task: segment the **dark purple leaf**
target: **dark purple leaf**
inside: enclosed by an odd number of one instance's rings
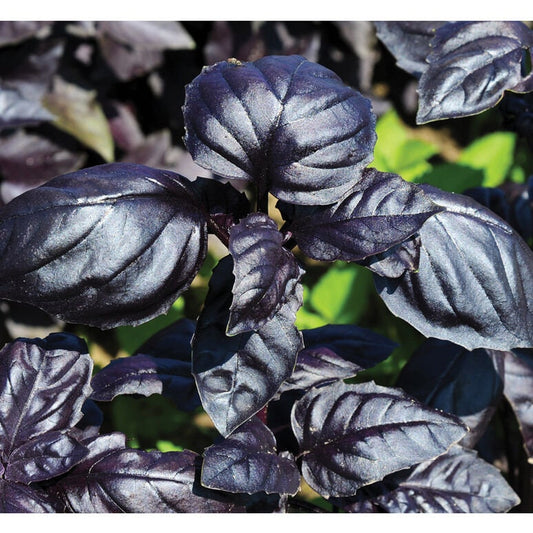
[[[57,503],[43,490],[3,479],[0,479],[0,513],[53,513],[57,511]]]
[[[433,460],[422,463],[416,467],[406,480],[400,483],[397,489],[385,495],[377,497],[375,501],[389,513],[505,513],[521,501],[505,480],[498,469],[478,457],[475,451],[453,446],[448,452]]]
[[[49,21],[0,21],[0,46],[11,45],[19,43],[29,38],[43,36],[49,32],[54,22]]]
[[[481,349],[471,351],[447,341],[428,339],[422,345],[411,357],[401,371],[395,385],[401,388],[421,402],[459,417],[470,430],[461,441],[462,445],[471,448],[475,445],[486,429],[503,395],[503,382],[487,350]]]
[[[66,510],[79,513],[148,513],[193,512],[198,513],[243,511],[222,496],[213,495],[213,491],[202,488],[196,480],[198,476],[198,455],[190,451],[161,453],[156,451],[150,452],[125,448],[119,449],[114,442],[111,449],[107,448],[108,435],[87,443],[93,454],[82,463],[70,471],[68,475],[60,479],[55,489],[65,502]]]
[[[147,396],[154,394],[160,394],[170,399],[180,409],[186,411],[192,411],[200,405],[200,401],[192,373],[191,360],[191,341],[195,326],[195,322],[187,319],[182,319],[160,331],[139,348],[135,354],[129,357],[113,360],[93,377],[91,384],[93,390],[91,398],[97,401],[112,401],[117,395],[132,394]]]
[[[31,340],[20,339],[6,345],[0,352],[0,456],[5,465],[10,454],[33,439],[49,432],[67,430],[77,423],[82,417],[81,407],[90,392],[89,381],[92,369],[92,360],[87,351],[72,350],[76,343],[63,343],[64,338],[69,341],[70,334],[52,334],[44,340],[37,339]]]
[[[4,477],[11,481],[27,484],[46,480],[64,474],[83,459],[88,453],[88,449],[64,431],[49,431],[22,444],[11,453]]]
[[[337,201],[349,191],[358,180],[361,172],[372,159],[376,137],[374,132],[375,120],[368,100],[342,82],[333,72],[300,56],[268,56],[254,62],[244,63],[234,60],[219,63],[207,68],[187,86],[184,113],[186,130],[185,144],[197,163],[226,178],[245,180],[256,185],[262,194],[268,190],[279,199],[296,204],[327,204]]]
[[[437,28],[445,24],[445,22],[430,21],[385,21],[375,22],[378,37],[395,58],[399,67],[416,77],[419,78],[426,69],[428,65],[425,59],[431,51],[430,43],[435,35]]]
[[[221,442],[213,445],[204,452],[201,481],[203,486],[214,489],[235,493],[242,493],[251,494],[259,492],[295,495],[300,485],[300,475],[295,461],[290,457],[279,455],[276,450],[276,443],[273,433],[258,418],[254,417],[246,422]]]
[[[125,324],[137,325],[167,311],[180,294],[188,288],[205,258],[207,237],[205,216],[187,189],[187,181],[179,175],[142,166],[117,163],[93,167],[58,177],[16,198],[0,211],[0,246],[2,253],[0,264],[0,297],[31,304],[66,321],[93,325],[105,329]]]
[[[0,188],[4,204],[25,191],[43,184],[52,177],[79,169],[85,161],[85,154],[73,152],[66,148],[59,145],[50,138],[27,133],[22,130],[17,130],[14,134],[0,138],[0,170],[3,178]]]
[[[265,406],[293,371],[297,354],[302,347],[301,334],[294,325],[297,308],[292,300],[288,300],[270,321],[256,331],[230,336],[226,334],[234,278],[232,274],[233,263],[230,256],[226,256],[215,268],[209,284],[209,290],[193,341],[193,372],[203,406],[222,435],[226,436]]]
[[[533,463],[533,412],[531,398],[533,387],[533,356],[531,353],[518,356],[511,352],[504,353],[504,394],[515,413],[524,441],[524,446],[530,463]]]
[[[398,175],[380,172],[375,169],[369,168],[364,171],[353,191],[337,204],[323,207],[295,207],[289,228],[303,252],[312,259],[323,261],[343,260],[348,261],[358,261],[372,255],[380,253],[405,240],[416,232],[429,217],[442,210],[429,199],[418,186],[404,180]]]
[[[292,417],[292,426],[299,443],[302,461],[302,474],[309,485],[325,498],[332,496],[341,497],[354,495],[360,487],[379,481],[387,475],[440,455],[464,436],[466,429],[455,417],[420,404],[400,390],[379,386],[372,382],[349,386],[341,382],[308,391],[294,406]]]
[[[427,195],[446,210],[429,219],[420,230],[419,267],[415,272],[406,271],[399,279],[390,279],[374,276],[377,290],[391,312],[408,322],[426,336],[449,340],[470,350],[483,347],[498,350],[507,350],[517,347],[533,346],[533,318],[531,304],[533,300],[533,253],[519,235],[501,219],[472,199],[462,195],[443,192],[428,186],[422,186]]]
[[[325,382],[346,379],[354,376],[362,370],[370,368],[378,364],[387,358],[397,346],[394,342],[370,330],[353,325],[330,325],[302,331],[305,348],[299,352],[293,373],[282,385],[280,392],[295,389],[307,389]]]
[[[459,22],[446,24],[438,29],[434,38],[431,42],[432,51],[427,58],[429,65],[423,73],[419,81],[418,92],[420,96],[417,123],[421,124],[440,119],[462,117],[479,113],[496,105],[502,97],[505,90],[524,92],[532,89],[525,86],[533,76],[529,73],[523,75],[522,70],[523,53],[531,54],[533,44],[533,32],[522,22],[482,21],[484,22]]]
[[[164,58],[163,51],[167,49],[190,49],[194,47],[194,41],[179,22],[169,21],[146,22],[142,21],[100,21],[97,27],[97,38],[102,54],[119,80],[128,81],[146,74],[158,67],[162,64]]]
[[[17,48],[14,52],[11,48],[0,49],[0,129],[34,124],[53,119],[53,116],[43,105],[41,100],[50,87],[53,76],[58,68],[60,59],[63,53],[63,45],[54,41]]]
[[[257,330],[267,323],[289,300],[299,308],[302,304],[302,289],[299,282],[305,271],[299,266],[293,253],[283,248],[284,237],[278,230],[277,224],[264,213],[252,213],[230,229],[229,250],[233,260],[233,272],[235,280],[232,290],[233,295],[228,326],[228,336]]]

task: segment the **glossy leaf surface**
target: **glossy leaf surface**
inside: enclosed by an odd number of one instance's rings
[[[2,462],[6,464],[9,456],[24,445],[26,451],[17,452],[20,456],[29,453],[28,448],[30,441],[41,447],[45,441],[33,440],[47,433],[69,429],[82,418],[81,408],[90,391],[89,380],[92,369],[92,361],[87,351],[79,351],[54,345],[70,335],[54,334],[43,340],[18,340],[6,345],[0,352],[0,442]],[[53,445],[49,441],[47,446]]]
[[[65,502],[67,511],[82,513],[94,513],[98,512],[113,513],[126,512],[149,513],[189,512],[232,512],[234,504],[217,501],[215,498],[203,496],[209,494],[206,489],[202,489],[196,481],[198,456],[192,452],[150,452],[126,448],[114,448],[104,451],[98,441],[101,437],[88,444],[93,453],[85,461],[76,467],[64,478],[58,482],[57,490]]]
[[[289,377],[293,370],[298,352],[302,347],[301,334],[294,325],[297,307],[291,299],[284,304],[272,319],[256,331],[230,336],[226,334],[230,306],[232,298],[231,289],[233,285],[232,262],[230,255],[219,262],[213,272],[204,308],[199,318],[196,332],[193,339],[193,358],[192,369],[203,406],[222,435],[226,436],[260,410],[274,395],[283,381]]]
[[[297,262],[292,252],[283,248],[283,236],[278,230],[277,224],[264,213],[252,213],[230,230],[229,250],[234,262],[233,272],[235,280],[232,290],[233,294],[227,334],[231,335],[257,330],[271,319],[289,299],[300,308],[302,303],[299,282],[304,272]]]
[[[515,347],[530,347],[533,343],[533,277],[533,254],[521,237],[508,225],[484,207],[466,196],[443,192],[431,187],[423,187],[433,201],[446,209],[428,220],[420,230],[419,267],[417,271],[407,271],[398,280],[375,276],[377,290],[389,309],[396,315],[407,321],[426,336],[449,340],[470,350],[483,347],[499,350],[508,350]]]
[[[372,382],[355,385],[338,383],[311,390],[295,404],[292,415],[292,427],[300,446],[302,461],[302,474],[311,487],[325,497],[334,496],[338,497],[354,495],[360,487],[379,481],[387,475],[440,455],[465,435],[466,429],[456,418],[420,404],[400,390],[379,386]]]
[[[112,164],[93,167],[54,178],[42,186],[17,197],[0,211],[0,249],[2,253],[0,264],[0,297],[32,304],[66,321],[94,325],[104,329],[126,324],[137,325],[167,311],[180,294],[187,289],[201,266],[206,254],[206,222],[203,214],[193,201],[186,187],[186,180],[175,174],[138,165]]]
[[[401,177],[394,174],[380,172],[374,169],[366,169],[361,180],[353,191],[340,202],[331,206],[311,208],[305,207],[294,209],[289,228],[303,252],[312,259],[324,261],[344,260],[349,261],[358,261],[372,255],[378,254],[405,240],[416,232],[428,218],[442,209],[434,205],[418,186],[405,181]]]
[[[376,498],[377,503],[388,512],[415,513],[505,513],[518,504],[520,500],[505,480],[497,468],[479,458],[475,451],[453,446],[448,452],[433,460],[422,463],[416,467],[406,480],[400,483],[398,488],[386,495]]]
[[[242,493],[251,494],[259,492],[295,495],[300,485],[300,475],[294,459],[278,454],[276,450],[276,443],[273,433],[258,418],[254,417],[241,426],[221,442],[213,445],[204,452],[201,481],[203,486],[234,493]]]
[[[485,21],[483,22],[458,22],[446,24],[437,30],[436,36],[431,42],[432,52],[427,58],[429,65],[420,78],[418,90],[420,97],[417,121],[420,124],[439,119],[462,117],[475,114],[495,106],[502,97],[504,90],[523,89],[519,86],[527,83],[525,78],[531,80],[531,74],[522,75],[523,53],[531,55],[531,47],[533,43],[533,33],[523,22],[511,22]]]
[[[331,71],[300,56],[270,56],[248,63],[231,60],[207,67],[187,86],[184,113],[186,130],[185,144],[197,163],[226,178],[239,179],[256,184],[262,194],[268,190],[279,199],[298,204],[327,204],[339,200],[358,179],[361,170],[371,161],[375,137],[375,119],[368,100],[346,85]]]

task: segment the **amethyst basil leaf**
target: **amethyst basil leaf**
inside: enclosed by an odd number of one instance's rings
[[[54,178],[42,186],[22,194],[0,210],[0,297],[34,305],[68,322],[88,324],[106,329],[125,324],[137,325],[167,311],[179,295],[188,288],[205,258],[207,241],[206,219],[187,187],[187,180],[176,174],[139,165],[118,163],[92,167]]]
[[[425,58],[431,53],[430,43],[434,36],[437,29],[446,22],[428,21],[381,21],[375,23],[377,32],[377,36],[383,43],[395,58],[399,67],[417,78],[419,78],[426,69],[428,65]]]
[[[503,396],[503,383],[499,373],[503,367],[497,360],[492,358],[487,350],[479,349],[471,351],[450,342],[436,339],[427,339],[410,358],[402,369],[395,384],[417,400],[430,406],[455,415],[461,419],[470,430],[461,442],[462,445],[472,448],[484,433]]]
[[[531,352],[527,354],[522,354],[520,357],[511,352],[502,353],[504,360],[504,394],[511,406],[516,416],[524,442],[524,446],[530,463],[533,463],[533,411],[531,401],[531,392],[533,389],[533,356]]]
[[[282,385],[279,393],[294,389],[304,390],[328,382],[346,379],[357,375],[360,371],[373,367],[389,357],[397,344],[371,330],[354,325],[330,325],[302,331],[305,348],[299,352],[293,373]]]
[[[375,276],[377,290],[391,312],[407,321],[426,336],[449,340],[470,350],[483,347],[498,350],[533,346],[533,277],[533,253],[520,236],[501,219],[470,198],[458,194],[446,193],[430,186],[422,186],[427,195],[445,210],[429,219],[420,230],[419,267],[417,271],[406,271],[401,278],[391,279]]]
[[[252,213],[230,229],[229,250],[233,260],[233,272],[235,280],[232,290],[233,294],[227,334],[232,335],[257,330],[271,319],[289,299],[300,308],[302,301],[302,289],[299,283],[304,271],[298,264],[294,254],[283,247],[283,237],[274,221],[263,213]]]
[[[300,475],[295,461],[290,457],[277,453],[275,437],[267,426],[262,423],[257,417],[253,417],[238,428],[224,440],[206,449],[203,460],[201,478],[202,485],[209,488],[235,493],[253,494],[259,492],[295,495],[300,485]]]
[[[502,513],[507,512],[521,502],[497,468],[478,457],[475,451],[453,446],[449,451],[433,460],[424,462],[417,466],[395,490],[376,498],[376,503],[389,513]]]
[[[348,86],[333,72],[300,56],[267,56],[253,62],[243,63],[233,59],[207,67],[186,88],[186,100],[183,108],[186,128],[185,143],[194,160],[200,165],[226,178],[244,180],[257,186],[261,196],[268,191],[281,200],[297,204],[323,205],[335,202],[345,195],[373,157],[375,117],[372,112],[370,101]]]
[[[221,434],[226,436],[264,407],[275,394],[283,381],[292,374],[298,352],[303,346],[301,335],[294,324],[298,303],[290,298],[270,320],[255,332],[248,332],[230,336],[226,333],[232,296],[231,290],[234,282],[232,271],[233,263],[230,255],[218,262],[213,272],[203,310],[199,318],[192,344],[193,352],[192,368],[203,407]]]
[[[0,513],[51,513],[58,512],[57,502],[45,491],[37,487],[32,487],[18,483],[14,483],[0,477]]]
[[[379,386],[372,382],[355,385],[337,383],[312,389],[296,402],[292,414],[292,427],[299,444],[302,463],[302,474],[309,485],[324,497],[345,497],[354,495],[359,488],[381,480],[387,475],[441,455],[453,444],[464,436],[466,429],[460,421],[452,416],[425,406],[398,389]]]
[[[181,319],[159,332],[147,341],[132,356],[113,360],[93,377],[91,384],[93,391],[90,398],[97,401],[112,401],[117,395],[132,394],[147,396],[154,394],[160,394],[171,400],[180,410],[191,411],[198,407],[200,402],[192,372],[191,361],[191,341],[195,327],[195,322],[188,319]]]
[[[418,92],[420,96],[417,123],[421,124],[440,119],[462,117],[479,113],[496,105],[502,97],[505,90],[524,92],[533,91],[533,75],[529,72],[523,73],[522,64],[525,53],[531,57],[533,46],[533,33],[523,22],[511,22],[486,21],[482,22],[458,22],[445,24],[438,29],[431,43],[432,52],[426,57],[429,64],[419,80]]]
[[[97,438],[86,443],[90,451],[89,456],[55,484],[55,490],[65,503],[65,510],[78,513],[95,513],[99,512],[112,513],[124,512],[149,513],[188,512],[231,512],[235,506],[229,502],[219,501],[210,497],[207,489],[202,489],[197,481],[198,457],[194,452],[149,452],[141,450],[119,447],[112,435]]]
[[[292,233],[302,251],[310,258],[321,261],[359,261],[384,251],[405,240],[416,232],[428,218],[442,210],[431,201],[417,185],[407,182],[397,175],[368,168],[362,173],[362,178],[345,198],[333,205],[316,207],[298,206],[291,207],[282,206],[282,212],[291,219],[288,228]]]
[[[18,450],[22,446],[26,446],[33,438],[36,446],[43,446],[45,441],[36,439],[50,432],[59,432],[72,428],[82,417],[81,407],[90,393],[89,381],[92,370],[92,360],[86,350],[82,351],[74,350],[67,344],[63,349],[59,340],[69,336],[65,334],[53,334],[43,340],[38,339],[32,340],[20,339],[6,345],[0,352],[0,439],[1,459],[5,466],[7,459]],[[30,453],[26,448],[24,454]],[[56,439],[62,438],[56,434]]]

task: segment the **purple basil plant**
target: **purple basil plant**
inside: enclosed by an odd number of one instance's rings
[[[371,167],[376,136],[372,103],[330,70],[299,55],[278,55],[247,62],[230,59],[205,68],[185,89],[185,145],[195,162],[209,171],[212,177],[188,176],[131,162],[108,163],[61,174],[13,199],[0,209],[0,298],[35,306],[66,322],[104,329],[140,324],[167,312],[175,300],[189,288],[207,257],[208,235],[215,235],[228,251],[213,269],[204,305],[197,319],[182,318],[153,337],[130,357],[117,359],[96,373],[85,342],[70,333],[54,333],[44,339],[20,338],[2,348],[0,366],[0,512],[264,512],[323,511],[298,496],[303,480],[334,509],[349,512],[508,512],[521,501],[499,470],[479,455],[476,447],[500,403],[512,405],[530,461],[533,451],[530,405],[533,380],[533,252],[517,229],[482,202],[483,194],[460,195],[413,183]],[[402,60],[398,63],[419,79],[419,122],[476,113],[495,105],[503,90],[527,93],[533,88],[530,61],[532,33],[523,23],[466,23],[377,23],[378,35]],[[299,331],[294,322],[303,301],[303,265],[294,249],[311,260],[356,262],[373,272],[376,290],[391,313],[402,318],[428,338],[403,369],[394,388],[354,378],[388,358],[397,345],[380,334],[356,325],[331,325]],[[102,433],[102,404],[120,395],[148,396],[162,394],[184,412],[203,407],[220,435],[203,453],[147,451],[128,447],[122,432]],[[276,222],[270,199],[274,198],[283,223]],[[502,51],[496,59],[482,42]]]

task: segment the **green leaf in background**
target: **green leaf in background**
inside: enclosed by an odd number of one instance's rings
[[[184,312],[185,302],[182,296],[176,300],[166,315],[161,315],[147,322],[137,326],[123,326],[116,328],[116,335],[121,348],[130,355],[147,340],[156,333],[165,327],[171,324],[184,316]]]
[[[97,100],[97,90],[87,90],[75,84],[67,82],[59,77],[55,77],[52,91],[43,97],[43,104],[46,109],[55,115],[54,125],[58,128],[73,136],[83,144],[97,152],[106,162],[114,161],[114,143],[109,124],[101,107]]]
[[[411,181],[429,170],[432,166],[427,160],[439,152],[438,147],[426,141],[412,137],[409,129],[401,120],[395,110],[389,110],[379,118],[376,125],[377,141],[374,152],[374,162],[370,165],[384,172],[392,172],[398,174],[407,181]]]
[[[308,310],[313,312],[323,320],[323,325],[328,323],[339,324],[357,323],[367,308],[370,293],[373,289],[372,275],[370,271],[358,265],[339,261],[333,264],[317,282],[310,291],[308,299]]]
[[[511,132],[494,132],[478,139],[473,142],[463,150],[457,162],[458,163],[474,169],[478,169],[483,171],[484,177],[482,185],[486,187],[495,187],[501,185],[505,180],[509,172],[514,161],[516,138],[516,134]]]
[[[482,170],[473,168],[469,166],[453,163],[444,163],[435,166],[428,171],[414,180],[415,183],[423,183],[432,185],[437,187],[444,191],[460,193],[469,188],[481,186],[484,180],[484,173]]]

